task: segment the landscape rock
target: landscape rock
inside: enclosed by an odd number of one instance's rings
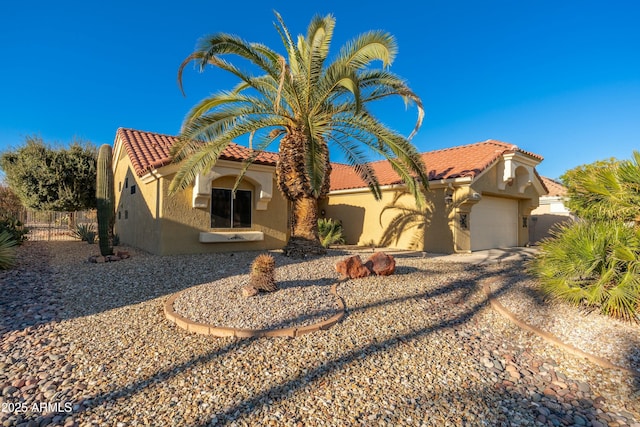
[[[246,285],[242,287],[242,296],[247,298],[252,297],[258,294],[260,292],[255,287],[248,285]]]
[[[347,258],[343,260],[336,263],[335,267],[337,272],[344,278],[350,278],[350,279],[367,277],[371,275],[371,271],[364,265],[359,255],[355,255]]]
[[[370,271],[377,275],[382,276],[387,276],[393,274],[395,271],[395,261],[394,257],[383,252],[376,252],[368,259],[365,265]]]

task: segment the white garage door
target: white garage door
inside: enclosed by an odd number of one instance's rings
[[[517,237],[518,225],[518,201],[513,199],[500,198],[483,196],[481,200],[472,208],[470,217],[471,237],[471,251],[505,247],[510,247],[517,246],[518,241]]]

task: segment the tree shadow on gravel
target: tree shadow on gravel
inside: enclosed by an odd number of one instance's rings
[[[19,250],[18,258],[19,264],[14,270],[0,271],[0,288],[4,296],[0,300],[0,335],[51,322],[86,316],[163,297],[190,287],[249,272],[251,263],[256,256],[267,251],[253,251],[229,253],[160,256],[147,253],[134,248],[120,247],[115,249],[131,252],[131,258],[116,262],[102,263],[90,263],[87,258],[98,250],[97,246],[75,241],[27,242]],[[61,276],[49,265],[51,257],[54,252],[70,253],[70,263],[65,266]],[[299,259],[285,257],[278,251],[271,251],[276,258],[278,267],[288,266],[324,258],[314,257]],[[348,252],[331,248],[328,252],[327,257],[347,256]]]
[[[382,353],[411,341],[448,329],[460,326],[468,322],[488,305],[484,300],[478,303],[466,305],[458,314],[408,333],[398,334],[387,339],[362,345],[336,357],[331,357],[307,371],[283,383],[272,385],[268,388],[245,399],[241,402],[206,415],[197,425],[219,425],[230,424],[250,415],[266,401],[275,402],[286,399],[291,390],[300,391],[309,385],[318,383],[329,374],[336,373],[363,358]],[[144,392],[155,384],[168,381],[180,373],[201,367],[216,359],[225,357],[240,350],[250,354],[252,345],[255,341],[272,338],[249,338],[234,340],[220,348],[163,369],[148,377],[131,382],[124,386],[111,391],[94,395],[78,403],[82,411],[90,411],[95,408],[127,401],[131,397]],[[549,417],[554,416],[566,423],[569,416],[584,416],[588,418],[594,412],[589,407],[589,402],[575,404],[562,402],[551,394],[548,398],[551,406],[547,415],[534,412],[538,406],[531,404],[530,397],[514,386],[501,382],[499,386],[468,390],[470,399],[482,400],[489,393],[499,392],[512,402],[511,407],[496,403],[494,410],[504,414],[507,423],[514,411],[530,421],[540,415]],[[468,294],[474,291],[478,283],[495,275],[506,274],[510,269],[519,267],[515,266],[502,269],[489,271],[475,266],[466,266],[463,270],[474,272],[474,280],[464,279],[450,281],[437,288],[424,292],[400,296],[355,307],[347,307],[347,313],[351,315],[417,298],[427,300],[441,296],[447,296],[449,301],[455,304],[465,301]],[[516,280],[507,275],[503,284],[493,292],[497,298],[508,289]],[[162,292],[179,287],[188,287],[176,283],[159,288]],[[433,401],[435,397],[429,394],[420,397],[425,403]],[[426,267],[428,273],[438,274],[439,269]],[[445,399],[458,399],[457,395],[447,395],[444,390]],[[181,335],[175,339],[185,339],[188,346],[188,335]],[[445,316],[451,313],[445,309],[439,316]],[[74,415],[61,413],[66,418]],[[174,268],[175,264],[167,267]]]
[[[284,399],[293,390],[302,390],[310,384],[319,383],[325,376],[340,370],[364,357],[370,357],[375,354],[445,329],[455,328],[467,322],[477,314],[479,310],[487,306],[487,301],[482,302],[471,306],[461,314],[428,327],[363,346],[353,350],[344,355],[330,359],[305,374],[281,384],[276,385],[217,414],[208,421],[197,425],[202,426],[211,425],[211,420],[217,425],[225,425],[240,421],[266,402]],[[481,402],[491,393],[499,393],[505,396],[505,402],[517,402],[511,407],[506,407],[503,402],[495,403],[495,410],[504,414],[503,420],[506,424],[513,420],[514,412],[531,422],[535,419],[566,424],[576,424],[589,419],[597,419],[597,411],[591,400],[585,399],[569,403],[569,410],[565,400],[550,390],[544,398],[544,409],[540,409],[540,404],[530,402],[531,396],[515,388],[513,382],[508,382],[509,375],[494,384],[494,387],[468,391],[468,395]],[[471,292],[465,281],[454,282],[433,291],[386,300],[351,309],[348,312],[364,311],[381,307],[388,304],[394,304],[409,299],[421,298],[428,299],[453,293],[462,287],[465,295]],[[455,402],[460,399],[459,393],[447,396],[447,390],[437,395],[424,395],[424,403],[436,399]],[[505,287],[493,293],[498,297],[504,291]],[[479,282],[488,277],[482,274],[475,280]],[[461,299],[459,295],[451,300],[456,304]],[[468,422],[460,417],[449,421]],[[542,389],[539,394],[540,401],[543,397]],[[367,423],[369,419],[363,418],[361,422]]]
[[[36,326],[60,319],[59,308],[58,288],[53,277],[53,270],[48,266],[49,253],[45,246],[38,242],[27,241],[18,247],[17,264],[13,269],[0,271],[0,291],[3,295],[0,299],[0,336],[13,331]]]
[[[249,416],[266,402],[276,403],[287,398],[290,393],[303,390],[310,384],[320,383],[326,376],[340,371],[364,358],[385,352],[414,340],[442,331],[458,327],[468,322],[487,306],[487,301],[483,300],[477,303],[465,305],[458,314],[419,329],[362,345],[336,357],[332,357],[289,380],[270,387],[223,410],[210,413],[207,420],[202,418],[196,425],[221,425],[230,424]],[[494,384],[483,388],[467,390],[468,398],[481,401],[493,393],[499,393],[507,403],[495,401],[491,412],[504,414],[505,424],[513,420],[514,413],[530,423],[540,415],[547,420],[557,419],[560,423],[579,422],[576,416],[585,419],[598,419],[592,399],[568,401],[550,391],[547,396],[541,392],[539,399],[544,400],[542,404],[536,401],[517,384],[509,383],[505,372]],[[249,348],[255,341],[265,338],[248,338],[234,341],[219,349],[167,368],[143,380],[134,381],[126,386],[110,392],[96,395],[82,402],[82,410],[88,411],[111,402],[122,401],[141,392],[153,384],[169,380],[176,375],[189,369],[195,369],[227,354]],[[474,290],[477,283],[495,275],[495,271],[489,272],[469,266],[476,275],[472,283],[468,279],[454,280],[430,291],[400,296],[355,307],[347,307],[350,315],[417,298],[427,301],[438,296],[450,296],[449,301],[458,303]],[[431,394],[416,397],[425,404],[425,417],[429,414],[429,406],[437,397]],[[453,402],[460,398],[458,394],[447,395],[447,390],[443,390],[437,398]],[[507,276],[507,283],[494,292],[494,296],[500,296],[510,284]],[[446,316],[452,312],[444,310],[439,316]],[[547,408],[540,410],[541,405]]]
[[[276,279],[277,285],[279,290],[294,290],[297,288],[304,288],[310,286],[330,287],[337,282],[336,278],[323,277],[321,278],[310,280],[302,279],[290,280],[286,280],[278,281],[276,275]]]

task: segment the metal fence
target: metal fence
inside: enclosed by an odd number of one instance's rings
[[[97,231],[97,219],[95,210],[70,212],[39,211],[25,210],[19,215],[19,219],[29,231],[27,235],[29,241],[39,241],[75,240],[74,233],[78,225],[85,224],[91,224]]]

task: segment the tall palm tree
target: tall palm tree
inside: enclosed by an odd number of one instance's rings
[[[425,200],[419,188],[428,181],[423,162],[410,140],[422,124],[423,110],[421,101],[400,77],[388,71],[397,51],[395,40],[390,34],[378,31],[362,34],[343,46],[335,60],[326,62],[336,20],[330,15],[312,18],[305,36],[298,36],[296,43],[280,15],[276,12],[277,30],[283,42],[286,57],[262,44],[248,42],[236,36],[222,33],[209,36],[201,40],[195,51],[185,59],[178,71],[178,82],[182,90],[182,72],[188,63],[195,61],[201,71],[209,64],[235,75],[240,81],[232,90],[218,92],[196,104],[185,118],[178,143],[172,149],[173,161],[182,163],[170,186],[170,192],[174,193],[189,186],[198,173],[210,169],[229,142],[242,136],[258,137],[254,156],[248,159],[236,184],[260,151],[279,139],[279,159],[276,165],[276,176],[278,188],[292,204],[292,232],[286,252],[298,255],[307,252],[324,252],[318,237],[318,199],[328,195],[331,166],[329,156],[329,144],[339,148],[378,200],[381,196],[377,177],[368,163],[368,154],[377,154],[387,159],[420,205]],[[385,126],[367,110],[368,103],[397,95],[407,103],[414,103],[418,110],[418,119],[412,134],[407,138]],[[250,62],[259,71],[257,75],[244,71],[225,59],[224,55],[235,55]],[[382,69],[370,67],[375,60],[382,61]]]

